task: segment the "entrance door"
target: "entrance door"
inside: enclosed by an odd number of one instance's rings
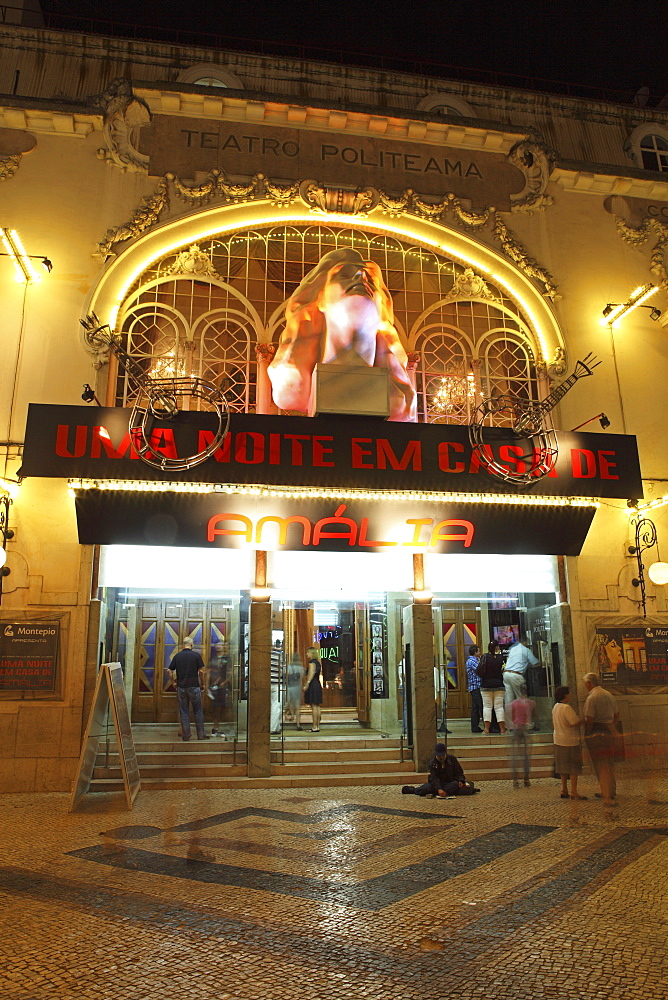
[[[231,623],[231,607],[219,602],[188,601],[158,601],[147,599],[138,601],[135,655],[134,687],[132,717],[134,722],[176,722],[178,715],[176,689],[170,678],[169,669],[173,656],[181,647],[185,637],[193,638],[194,648],[207,664],[217,644],[222,644],[225,652],[230,653]]]
[[[466,604],[435,605],[435,638],[440,636],[440,651],[437,644],[437,650],[441,656],[441,685],[444,695],[447,684],[447,717],[451,719],[468,717],[470,713],[470,698],[468,694],[465,665],[470,645],[479,645],[480,627],[480,611]]]
[[[328,720],[370,722],[371,647],[372,643],[368,604],[356,602],[306,602],[298,601],[277,605],[274,615],[274,629],[282,627],[284,660],[288,665],[295,654],[304,668],[306,664],[306,649],[311,645],[319,650],[322,666],[323,710],[327,712]]]

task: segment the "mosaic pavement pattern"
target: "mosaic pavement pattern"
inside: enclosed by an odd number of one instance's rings
[[[666,996],[666,886],[668,874],[668,781],[621,779],[618,808],[606,809],[583,780],[587,802],[560,801],[558,782],[544,779],[515,791],[509,782],[487,782],[479,796],[443,801],[402,796],[398,788],[207,790],[142,793],[130,813],[119,796],[89,795],[79,812],[69,816],[67,795],[4,796],[0,813],[0,997],[23,1000],[131,1000],[302,998],[306,1000],[405,1000],[484,997],[650,1000]]]

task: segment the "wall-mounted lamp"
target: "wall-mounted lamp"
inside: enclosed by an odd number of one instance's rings
[[[0,550],[0,604],[2,599],[3,587],[4,578],[10,574],[10,569],[5,565],[6,561],[6,542],[14,537],[14,532],[9,526],[9,509],[12,503],[12,500],[8,493],[3,492],[0,496],[0,541],[1,545]]]
[[[81,398],[84,402],[89,403],[94,401],[98,406],[102,405],[95,392],[93,388],[87,383],[83,387],[83,393],[81,394]]]
[[[36,283],[41,280],[41,275],[35,269],[31,262],[33,260],[38,260],[49,274],[54,266],[48,257],[41,255],[31,255],[26,253],[17,231],[6,228],[0,228],[0,237],[6,249],[5,253],[0,252],[0,255],[11,257],[15,265],[16,280],[27,284]]]
[[[598,419],[602,429],[605,429],[610,426],[610,421],[605,413],[600,413],[588,419],[579,425],[571,429],[571,433],[580,429],[589,423],[597,419]]]
[[[659,289],[652,283],[648,283],[635,289],[630,295],[627,301],[623,303],[607,303],[602,312],[601,325],[617,328],[620,320],[632,311],[640,306]],[[648,305],[652,319],[657,320],[661,317],[661,311]]]
[[[638,569],[637,577],[631,581],[634,587],[640,588],[640,602],[643,612],[643,617],[647,617],[646,610],[646,594],[644,565],[642,561],[642,553],[656,546],[659,559],[648,568],[648,575],[653,584],[660,585],[668,584],[668,564],[661,562],[658,547],[656,527],[650,519],[638,516],[635,521],[635,544],[628,547],[628,553],[636,557]]]

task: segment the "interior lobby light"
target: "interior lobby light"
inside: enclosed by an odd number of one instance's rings
[[[412,590],[411,592],[414,603],[421,604],[430,604],[433,598],[433,593],[429,590]]]
[[[601,325],[616,328],[621,319],[640,306],[651,296],[658,291],[659,287],[650,282],[638,287],[632,291],[627,301],[623,303],[607,303],[602,312]],[[652,319],[659,319],[661,312],[650,306]],[[653,314],[658,311],[657,317]]]
[[[251,601],[256,602],[269,602],[271,599],[271,591],[265,588],[255,587],[250,590]]]

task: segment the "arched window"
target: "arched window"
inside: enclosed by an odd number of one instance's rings
[[[421,100],[416,109],[434,114],[440,114],[446,117],[476,117],[475,113],[468,103],[464,100],[456,95],[443,92],[431,94]]]
[[[539,399],[534,360],[538,354],[528,322],[505,292],[446,255],[393,235],[319,224],[300,223],[237,231],[214,237],[170,253],[153,263],[136,281],[119,313],[118,326],[126,350],[146,374],[156,377],[197,376],[210,381],[228,380],[228,395],[232,410],[252,412],[256,404],[256,346],[278,341],[284,326],[285,304],[305,276],[327,252],[350,246],[379,265],[393,301],[394,325],[406,351],[421,352],[416,378],[420,421],[467,423],[481,397],[511,393],[529,400]],[[120,370],[116,386],[117,406],[131,405],[136,394],[131,380]]]
[[[243,83],[237,75],[225,66],[215,63],[200,63],[189,67],[178,74],[177,81],[191,85],[239,89],[243,89]]]
[[[539,387],[534,364],[535,347],[529,327],[515,306],[492,286],[484,285],[486,292],[491,298],[467,299],[462,295],[439,302],[419,319],[414,329],[415,348],[421,353],[417,377],[419,419],[428,422],[469,424],[476,407],[483,398],[512,394],[528,401],[539,401]]]
[[[637,127],[630,135],[625,145],[626,152],[635,162],[637,166],[647,170],[659,172],[668,172],[668,129],[663,125],[652,123]]]
[[[650,134],[643,137],[640,143],[640,148],[643,166],[645,169],[657,171],[668,171],[668,139],[655,134]]]
[[[129,297],[121,315],[120,330],[123,336],[123,346],[149,377],[162,378],[195,376],[217,384],[226,378],[226,392],[231,411],[252,412],[255,406],[256,368],[255,350],[257,321],[252,306],[227,285],[185,277],[150,280]],[[117,406],[132,405],[137,394],[133,380],[121,369],[117,378]]]

